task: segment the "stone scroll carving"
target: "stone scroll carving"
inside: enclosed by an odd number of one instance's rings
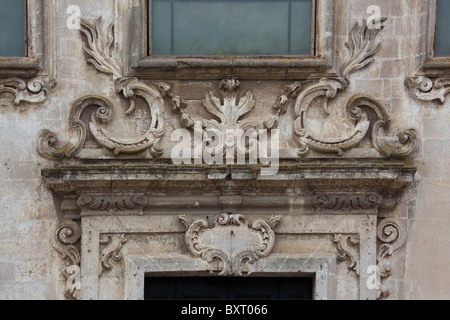
[[[442,104],[445,102],[446,96],[450,91],[450,77],[442,77],[432,80],[429,78],[420,76],[418,77],[410,77],[405,80],[405,85],[408,87],[415,98],[422,101],[433,101],[437,100]]]
[[[54,160],[63,158],[76,156],[84,146],[89,131],[99,145],[112,151],[115,155],[124,154],[133,154],[149,150],[153,157],[158,157],[163,153],[159,142],[164,133],[164,119],[163,115],[165,106],[163,95],[158,86],[141,82],[135,78],[123,77],[120,66],[121,64],[114,45],[114,26],[110,25],[107,36],[105,40],[101,31],[101,17],[93,25],[82,19],[80,23],[82,33],[85,39],[83,48],[89,58],[87,62],[103,73],[112,75],[115,82],[115,92],[128,100],[129,104],[126,116],[130,116],[136,109],[136,101],[139,97],[144,100],[149,109],[149,125],[145,133],[141,134],[134,138],[124,138],[116,137],[105,129],[105,125],[114,119],[114,104],[107,98],[95,95],[82,97],[73,104],[69,122],[70,131],[70,141],[64,145],[59,142],[56,134],[48,130],[41,131],[38,138],[37,149],[40,155]],[[97,106],[97,112],[92,114],[89,124],[87,126],[81,119],[82,112],[89,106]]]
[[[14,98],[13,103],[17,106],[24,102],[34,104],[41,103],[48,99],[50,95],[52,90],[56,85],[56,81],[52,79],[53,80],[44,80],[36,78],[29,80],[28,82],[20,78],[12,78],[0,79],[0,95],[6,93],[11,94]]]
[[[208,220],[199,220],[193,221],[187,216],[183,215],[179,217],[182,223],[186,226],[185,241],[189,253],[197,257],[200,257],[210,263],[216,260],[221,260],[223,267],[219,275],[224,276],[242,276],[244,262],[249,266],[248,274],[252,273],[250,265],[262,258],[267,257],[271,252],[275,242],[275,233],[273,230],[282,217],[278,216],[272,216],[267,220],[257,220],[250,225],[245,216],[238,214],[223,214],[218,216],[214,220],[214,226],[210,229]]]
[[[359,235],[353,235],[335,234],[333,237],[332,242],[336,244],[338,253],[337,257],[339,261],[344,261],[348,259],[349,261],[348,266],[348,270],[353,270],[358,277],[360,274],[359,261],[360,259],[358,250],[359,244]]]
[[[356,24],[351,31],[349,40],[345,45],[348,51],[346,58],[342,60],[339,77],[323,78],[318,81],[297,83],[285,87],[285,93],[277,99],[275,106],[277,113],[269,120],[264,122],[265,126],[270,129],[278,124],[282,115],[286,113],[290,101],[293,101],[294,109],[296,118],[294,122],[294,136],[299,146],[299,154],[302,158],[307,155],[311,149],[321,153],[336,153],[340,156],[346,151],[357,146],[367,134],[370,126],[368,114],[360,107],[367,107],[375,111],[377,118],[371,133],[372,142],[375,148],[385,157],[402,158],[406,157],[415,150],[417,138],[414,128],[402,130],[393,135],[388,135],[390,124],[390,119],[384,107],[372,97],[360,95],[353,96],[348,102],[345,109],[347,118],[354,123],[354,127],[346,136],[337,138],[323,138],[314,134],[308,127],[308,112],[314,101],[320,98],[324,99],[322,110],[325,118],[331,116],[328,104],[328,100],[335,98],[340,91],[345,91],[350,83],[349,77],[351,73],[364,68],[374,61],[373,56],[380,50],[380,43],[376,39],[379,29],[369,29],[365,20],[362,25]],[[383,17],[382,22],[387,21]]]
[[[142,215],[144,209],[148,203],[148,198],[144,195],[136,195],[114,196],[101,196],[83,195],[78,198],[77,203],[78,207],[84,212],[89,210],[93,211],[116,212],[133,211],[137,211],[138,214]]]
[[[77,245],[81,237],[81,228],[77,222],[70,220],[63,220],[65,221],[60,221],[55,224],[53,234],[51,238],[51,243],[53,247],[61,256],[65,261],[65,265],[62,270],[63,275],[66,280],[65,287],[66,287],[65,294],[67,298],[77,299],[77,300],[81,299],[80,264],[80,252]]]
[[[345,194],[343,195],[317,195],[313,196],[313,206],[317,212],[351,213],[365,213],[369,210],[377,210],[381,205],[383,200],[382,196],[376,194],[364,195],[366,194],[356,195],[351,195]]]
[[[403,224],[398,219],[390,218],[385,218],[378,223],[377,230],[377,236],[380,242],[377,251],[377,265],[379,269],[378,271],[381,279],[386,279],[393,273],[390,264],[389,266],[388,258],[394,254],[398,250],[403,247],[406,242],[407,236],[407,231]],[[390,291],[381,286],[379,299],[385,299],[390,295]]]
[[[60,144],[56,134],[48,130],[41,131],[38,140],[38,151],[41,156],[53,159],[58,159],[75,156],[79,153],[85,144],[88,131],[92,134],[96,141],[102,146],[113,151],[116,156],[122,153],[136,153],[150,149],[152,156],[157,157],[163,153],[159,143],[163,133],[163,120],[162,115],[164,104],[162,97],[157,90],[149,86],[140,84],[134,79],[123,79],[123,81],[118,83],[116,88],[119,92],[123,92],[124,96],[131,99],[130,113],[133,110],[134,100],[136,96],[143,97],[148,103],[152,117],[152,121],[150,126],[144,134],[134,139],[122,139],[114,137],[109,133],[103,129],[103,124],[108,122],[112,119],[113,113],[113,104],[107,99],[101,96],[86,96],[76,101],[72,108],[69,124],[71,138],[69,142],[65,144]],[[81,116],[84,110],[91,106],[97,106],[97,112],[92,114],[89,127],[81,120]]]
[[[99,263],[100,263],[99,272],[99,277],[101,277],[105,271],[110,271],[113,266],[113,262],[118,262],[122,259],[122,255],[120,251],[123,245],[128,241],[124,234],[100,234],[100,245],[104,245],[103,249],[101,249]]]

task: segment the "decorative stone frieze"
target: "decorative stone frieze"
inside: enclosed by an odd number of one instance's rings
[[[406,158],[415,151],[417,141],[416,130],[409,128],[390,135],[390,118],[382,104],[372,97],[360,95],[353,96],[346,105],[346,119],[328,119],[330,112],[327,101],[323,103],[323,121],[348,121],[354,124],[353,130],[336,138],[318,136],[308,128],[308,111],[315,102],[322,97],[326,100],[336,98],[338,92],[346,90],[350,82],[348,78],[352,72],[362,69],[373,62],[373,57],[380,48],[380,43],[376,41],[379,29],[369,29],[365,20],[362,25],[356,24],[350,34],[347,44],[348,54],[343,60],[339,77],[321,79],[317,81],[291,84],[285,88],[285,94],[278,98],[274,106],[276,113],[271,119],[242,118],[255,108],[257,100],[251,90],[241,94],[241,85],[238,79],[232,78],[222,80],[219,86],[221,98],[208,91],[202,105],[213,118],[197,118],[186,111],[188,101],[173,92],[170,86],[164,83],[151,84],[135,78],[123,77],[114,37],[114,25],[111,24],[105,36],[101,29],[101,17],[94,24],[81,20],[81,31],[84,41],[83,49],[90,58],[86,61],[99,71],[113,76],[116,94],[129,99],[129,106],[124,118],[113,118],[113,103],[107,98],[99,96],[89,96],[81,98],[73,105],[69,125],[71,129],[70,143],[61,145],[53,132],[44,129],[40,134],[38,141],[38,151],[42,156],[52,159],[75,156],[84,157],[79,154],[85,144],[89,132],[99,146],[112,151],[110,157],[115,158],[122,154],[137,155],[141,158],[161,157],[164,152],[162,140],[167,129],[164,118],[166,105],[165,98],[170,99],[174,111],[179,114],[182,126],[193,130],[195,121],[201,122],[202,129],[209,130],[214,129],[223,134],[228,130],[257,130],[265,127],[271,129],[281,122],[281,116],[286,113],[290,101],[294,106],[295,115],[293,140],[299,145],[298,156],[307,157],[310,150],[314,150],[320,154],[336,154],[341,157],[345,152],[358,146],[367,135],[372,122],[371,141],[374,149],[379,152],[379,157]],[[150,124],[144,133],[121,139],[105,129],[105,125],[113,121],[124,121],[136,111],[137,98],[144,99],[149,109],[148,121]],[[81,116],[86,106],[98,106],[97,113],[92,113],[89,123],[82,122]],[[370,109],[377,115],[377,119],[371,121],[364,108]],[[88,158],[102,158],[106,155],[100,151],[97,156],[88,156]],[[244,141],[238,141],[238,146],[243,145]],[[244,150],[249,153],[251,146]],[[280,141],[287,144],[291,141]]]
[[[186,226],[187,230],[185,234],[185,243],[190,254],[203,259],[211,263],[216,259],[221,261],[223,265],[222,271],[218,275],[225,276],[235,275],[242,276],[242,264],[246,262],[251,264],[260,259],[268,256],[271,252],[275,242],[275,233],[273,230],[282,217],[278,216],[271,216],[267,221],[257,220],[250,225],[244,215],[236,214],[229,214],[225,213],[214,218],[214,226],[210,229],[208,220],[199,220],[193,221],[190,217],[183,215],[179,217],[182,223]]]

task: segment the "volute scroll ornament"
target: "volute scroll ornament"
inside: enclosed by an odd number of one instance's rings
[[[358,249],[360,241],[359,235],[335,234],[333,237],[332,242],[336,244],[338,253],[337,257],[339,261],[344,261],[348,259],[349,261],[348,266],[348,270],[353,270],[357,276],[360,276],[360,272],[359,261],[360,259]]]
[[[324,121],[330,121],[326,119],[332,116],[329,109],[328,101],[337,97],[338,93],[346,91],[350,83],[349,77],[354,72],[365,68],[374,61],[374,56],[380,49],[381,43],[376,40],[380,29],[370,28],[364,19],[361,25],[357,23],[351,31],[348,40],[345,44],[348,53],[341,63],[339,76],[319,79],[315,81],[298,82],[284,88],[285,94],[279,97],[274,107],[278,111],[271,120],[264,122],[265,127],[271,129],[279,122],[281,115],[285,114],[289,104],[293,105],[295,114],[294,127],[294,137],[299,147],[298,153],[301,158],[307,156],[311,150],[321,153],[334,153],[341,156],[347,151],[358,146],[367,135],[371,124],[368,114],[360,108],[367,107],[375,111],[377,118],[371,133],[372,143],[375,149],[384,157],[404,158],[410,155],[415,149],[417,141],[416,131],[412,129],[403,130],[392,136],[386,135],[390,125],[390,119],[384,107],[376,99],[363,95],[355,95],[348,101],[345,111],[345,117],[351,127],[343,137],[322,137],[308,127],[309,111],[317,100],[321,99]],[[380,22],[385,23],[386,18],[382,18]]]
[[[118,262],[122,259],[122,255],[120,251],[122,247],[128,240],[125,236],[125,234],[100,234],[100,245],[104,245],[103,249],[101,249],[99,263],[100,263],[99,270],[99,277],[101,277],[105,271],[110,271],[113,266],[112,261]]]
[[[78,244],[81,237],[81,228],[79,224],[72,220],[62,220],[64,221],[59,221],[55,224],[53,234],[51,238],[51,243],[53,247],[61,256],[65,261],[65,265],[62,270],[63,275],[66,280],[65,293],[65,297],[73,299],[81,299],[80,265],[81,259]]]
[[[84,37],[83,51],[91,58],[86,61],[99,71],[113,76],[116,94],[124,97],[129,100],[129,105],[125,115],[129,116],[135,112],[137,98],[142,98],[146,103],[149,109],[149,125],[145,132],[133,138],[121,138],[115,137],[105,129],[105,124],[113,120],[114,104],[107,98],[97,95],[85,96],[76,101],[73,106],[70,117],[70,141],[64,145],[59,144],[56,134],[48,130],[41,131],[38,140],[38,151],[41,156],[54,160],[66,157],[69,158],[78,154],[84,146],[89,131],[99,145],[112,151],[114,155],[125,154],[134,154],[149,150],[153,157],[159,157],[163,152],[159,142],[164,133],[164,112],[165,104],[163,94],[158,86],[142,82],[135,78],[122,76],[120,59],[115,46],[114,37],[114,25],[110,24],[106,41],[102,36],[101,27],[101,17],[93,25],[82,19],[80,23],[81,27],[80,31]],[[98,106],[97,112],[92,114],[90,121],[87,126],[81,119],[81,115],[88,106]],[[120,118],[116,121],[124,121],[125,119]]]
[[[385,218],[378,223],[377,232],[377,236],[380,242],[377,251],[377,265],[380,278],[385,279],[389,277],[392,273],[391,267],[388,261],[388,258],[405,245],[407,237],[407,231],[405,226],[399,219],[391,218]],[[379,299],[385,299],[390,295],[390,291],[381,286]]]
[[[56,85],[56,81],[53,79],[49,80],[45,80],[36,78],[26,81],[20,78],[15,77],[13,78],[0,79],[0,95],[4,93],[8,93],[14,96],[13,102],[17,107],[23,102],[34,104],[41,103],[48,99],[51,93],[51,91]]]
[[[410,77],[405,80],[405,84],[409,89],[415,98],[422,101],[433,101],[437,100],[441,104],[445,103],[446,96],[450,91],[450,77],[440,77],[433,80],[429,78],[422,76],[416,77]]]
[[[216,260],[221,261],[223,266],[219,275],[224,276],[242,276],[244,262],[249,267],[248,274],[252,273],[250,265],[262,258],[267,257],[272,251],[275,241],[275,233],[273,229],[280,220],[281,216],[272,216],[266,220],[260,220],[254,221],[252,225],[247,221],[246,217],[240,214],[231,214],[225,213],[214,218],[214,224],[213,229],[209,227],[209,221],[201,219],[194,221],[189,217],[184,215],[179,216],[182,223],[186,226],[187,230],[185,234],[185,242],[189,253],[197,257],[200,257],[210,263]]]

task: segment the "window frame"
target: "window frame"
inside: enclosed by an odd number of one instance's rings
[[[25,48],[26,56],[22,57],[0,57],[0,77],[16,76],[20,77],[25,76],[34,76],[43,68],[44,46],[45,48],[44,41],[45,38],[44,33],[44,0],[26,0],[26,25]]]
[[[133,3],[128,24],[130,28],[128,38],[130,42],[127,46],[129,50],[124,63],[127,76],[133,76],[151,79],[185,79],[216,80],[221,79],[225,76],[233,76],[243,80],[247,79],[251,80],[317,78],[333,76],[337,76],[335,64],[336,58],[336,42],[338,37],[335,37],[336,23],[336,5],[334,0],[315,0],[316,15],[313,19],[315,26],[315,43],[313,43],[314,56],[257,56],[253,57],[245,56],[222,57],[202,56],[196,57],[174,56],[149,56],[149,46],[148,7],[151,0],[133,0]]]
[[[311,31],[310,38],[311,50],[310,55],[303,55],[301,56],[310,57],[315,56],[316,48],[315,33],[316,21],[315,17],[316,7],[317,0],[310,0],[312,5],[311,16]],[[147,25],[146,29],[148,30],[146,35],[147,45],[147,56],[152,56],[151,52],[152,36],[152,25],[153,24],[149,23],[152,16],[152,8],[151,4],[156,0],[147,0],[147,12],[149,12],[148,17],[146,21]],[[158,55],[158,57],[171,57],[176,56],[180,58],[189,58],[193,56],[205,59],[215,57],[211,55]],[[285,55],[281,54],[279,55],[268,55],[264,56],[265,58],[276,57],[276,56],[299,57],[298,55]],[[240,58],[253,58],[258,57],[258,55],[239,55]],[[167,0],[172,3],[177,0]],[[253,0],[256,1],[261,1],[259,0]]]
[[[420,51],[419,70],[417,74],[427,76],[439,76],[444,74],[449,75],[450,73],[450,56],[446,57],[436,57],[435,54],[436,30],[437,22],[437,0],[428,0],[423,5],[423,10],[427,13],[422,16],[422,30],[420,38],[420,43],[419,47]]]

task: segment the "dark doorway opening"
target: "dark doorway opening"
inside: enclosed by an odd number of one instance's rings
[[[279,277],[275,278],[257,277],[232,278],[226,277],[149,277],[145,279],[144,300],[197,300],[201,299],[214,300],[312,300],[313,290],[313,278],[297,277]]]

